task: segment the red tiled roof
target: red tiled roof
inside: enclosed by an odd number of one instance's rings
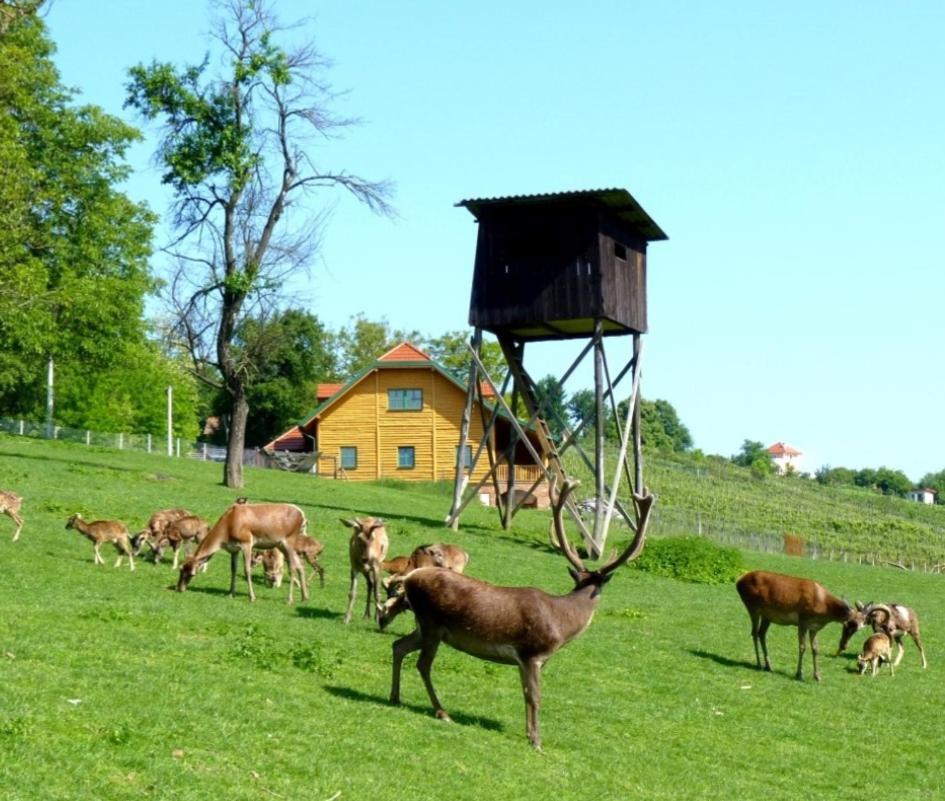
[[[340,383],[321,383],[317,385],[316,392],[316,398],[319,403],[335,395],[344,385]]]
[[[480,384],[481,391],[484,398],[494,398],[495,394],[490,384],[486,381],[481,381]]]
[[[803,453],[782,442],[777,442],[768,447],[767,451],[774,456],[799,456]]]
[[[431,361],[430,356],[415,346],[408,342],[403,342],[392,349],[380,357],[377,361]]]
[[[299,427],[295,426],[284,433],[266,445],[264,450],[304,451],[306,446],[305,436]]]

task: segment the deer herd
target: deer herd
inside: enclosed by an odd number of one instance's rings
[[[500,586],[464,574],[470,558],[465,550],[449,543],[420,544],[407,555],[388,558],[390,543],[386,520],[373,516],[340,519],[348,534],[350,581],[344,625],[352,621],[359,576],[366,582],[364,618],[376,621],[382,632],[400,613],[413,612],[414,631],[393,641],[390,703],[400,704],[402,662],[407,655],[418,650],[417,668],[437,719],[450,720],[432,685],[431,668],[441,642],[476,658],[516,666],[520,673],[528,741],[537,749],[541,748],[539,721],[541,669],[552,655],[588,628],[599,603],[601,592],[618,567],[637,558],[642,551],[654,496],[647,491],[632,497],[635,517],[628,546],[595,569],[586,568],[565,533],[562,512],[578,483],[567,480],[556,494],[552,510],[553,545],[566,559],[574,586],[570,593],[555,596],[536,588]],[[157,511],[134,537],[119,520],[86,521],[79,513],[71,515],[64,525],[93,542],[93,564],[104,564],[100,546],[110,543],[117,553],[116,568],[127,558],[130,570],[147,546],[152,562],[161,563],[166,547],[173,551],[172,569],[180,571],[175,589],[183,593],[219,550],[230,554],[230,596],[235,595],[239,559],[241,554],[249,601],[256,601],[252,578],[253,566],[262,563],[268,585],[280,588],[286,569],[289,574],[288,603],[293,603],[296,585],[304,601],[309,598],[306,564],[313,568],[324,588],[324,571],[319,561],[324,545],[307,532],[307,517],[299,506],[285,503],[251,503],[238,497],[213,524],[181,507]],[[736,581],[737,592],[749,615],[757,668],[771,671],[766,638],[771,623],[798,628],[797,679],[802,679],[805,653],[810,646],[814,679],[820,682],[818,632],[832,621],[842,625],[837,657],[843,653],[859,629],[871,629],[856,660],[858,672],[876,675],[884,663],[892,675],[904,656],[903,638],[908,634],[918,649],[923,669],[928,666],[915,610],[898,603],[847,603],[814,580],[756,569]],[[24,526],[21,497],[0,489],[0,512],[15,523],[14,542]],[[192,552],[180,564],[180,556],[186,546]]]

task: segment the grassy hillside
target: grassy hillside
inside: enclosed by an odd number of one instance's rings
[[[747,470],[718,457],[690,458],[649,457],[645,464],[646,481],[660,497],[654,521],[654,534],[687,534],[698,532],[722,542],[750,547],[781,550],[785,533],[803,539],[808,553],[819,557],[871,563],[890,561],[902,562],[922,571],[945,564],[945,506],[929,506],[855,487],[824,486],[810,479],[771,476],[758,480]],[[569,453],[569,470],[580,476],[583,466]],[[589,473],[585,478],[585,487],[590,487]]]
[[[168,565],[140,563],[136,572],[92,565],[91,544],[63,526],[69,513],[122,518],[135,530],[158,508],[181,505],[215,518],[237,493],[219,486],[221,466],[0,436],[0,486],[22,493],[27,524],[19,542],[11,544],[12,523],[0,517],[0,787],[9,799],[423,799],[512,798],[795,799],[798,794],[856,800],[864,796],[931,799],[945,792],[939,765],[938,728],[945,610],[941,576],[746,552],[747,565],[809,575],[850,598],[897,600],[914,606],[922,617],[930,668],[923,671],[911,642],[896,677],[858,677],[851,656],[832,657],[840,629],[832,625],[821,636],[823,683],[795,682],[796,635],[775,626],[769,637],[774,674],[756,673],[747,616],[731,586],[704,587],[622,569],[606,587],[599,613],[586,633],[555,656],[544,669],[542,724],[545,753],[533,753],[524,737],[524,709],[517,671],[441,648],[433,671],[434,683],[455,724],[434,720],[412,657],[405,662],[402,708],[388,706],[391,642],[411,629],[408,614],[383,634],[358,617],[348,628],[341,623],[347,591],[346,533],[336,519],[351,514],[380,514],[391,520],[392,553],[448,536],[471,553],[470,573],[490,580],[566,592],[570,587],[563,560],[546,549],[547,515],[524,511],[512,532],[502,532],[490,511],[471,508],[455,536],[441,527],[450,500],[444,488],[330,482],[272,471],[248,470],[246,493],[253,500],[292,501],[307,511],[311,530],[326,543],[327,586],[305,605],[288,606],[282,591],[258,586],[259,602],[226,598],[229,571],[226,557],[217,557],[184,595],[169,591],[175,578]],[[676,491],[654,466],[650,479],[666,508]],[[893,754],[895,770],[874,770]]]

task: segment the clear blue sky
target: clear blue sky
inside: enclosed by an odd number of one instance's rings
[[[365,124],[317,153],[321,163],[396,182],[398,221],[377,217],[339,196],[318,260],[298,289],[300,303],[336,329],[357,313],[434,335],[465,327],[476,235],[472,217],[452,204],[463,198],[618,186],[627,188],[671,237],[649,248],[650,331],[647,336],[643,394],[671,401],[703,451],[731,455],[745,439],[788,442],[805,453],[803,468],[886,466],[902,469],[914,480],[945,467],[945,438],[939,416],[945,394],[941,365],[945,287],[941,238],[945,230],[945,4],[938,2],[557,2],[550,0],[391,3],[378,0],[279,2],[276,13],[287,22],[310,16],[303,30],[333,62],[333,86],[348,90],[336,110],[365,118]],[[210,8],[193,0],[55,0],[47,16],[64,82],[82,91],[82,99],[133,120],[122,108],[127,67],[142,61],[199,62],[207,48]],[[163,213],[168,201],[150,161],[156,132],[132,156],[138,172],[127,191]],[[525,359],[534,376],[562,372],[562,347],[534,345]]]

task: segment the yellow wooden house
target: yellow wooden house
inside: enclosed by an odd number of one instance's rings
[[[361,373],[343,385],[319,385],[318,405],[305,421],[290,429],[267,445],[266,451],[291,451],[317,454],[316,471],[320,476],[359,480],[374,480],[387,477],[419,481],[452,480],[455,475],[460,426],[466,397],[466,387],[415,345],[405,342],[386,353]],[[483,418],[489,420],[493,411],[489,408],[482,415],[478,402],[473,410],[464,456],[467,467],[483,435]],[[515,452],[517,484],[530,483],[541,473],[520,442]],[[514,433],[507,417],[499,415],[489,437],[495,453],[504,453]],[[468,480],[476,482],[489,472],[489,460],[484,452]],[[502,488],[506,485],[507,467],[502,465],[498,473]],[[482,494],[493,495],[492,482],[487,482]]]

